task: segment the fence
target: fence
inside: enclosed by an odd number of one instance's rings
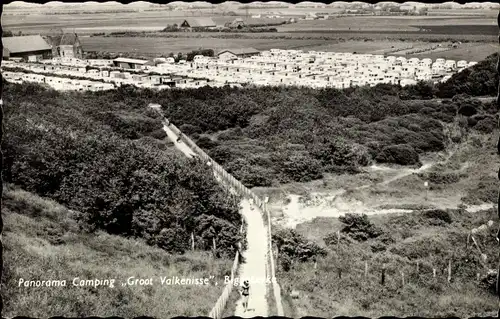
[[[239,195],[251,200],[256,206],[260,208],[261,214],[264,221],[268,227],[268,237],[267,260],[266,269],[267,275],[270,275],[271,283],[270,287],[273,291],[274,297],[276,302],[277,312],[279,316],[283,316],[283,310],[279,285],[276,280],[275,273],[275,268],[272,247],[272,233],[270,215],[269,211],[265,202],[226,171],[218,164],[213,160],[188,137],[181,132],[176,126],[170,123],[169,128],[187,145],[204,161],[213,168],[214,171],[221,177],[223,181],[229,184]],[[227,300],[226,290],[224,291],[219,300]]]
[[[237,251],[234,258],[233,265],[231,269],[231,277],[229,283],[225,286],[223,291],[217,301],[215,305],[209,313],[209,317],[218,319],[222,317],[223,310],[225,309],[227,301],[233,288],[234,278],[238,268],[240,256],[238,251]],[[240,233],[244,232],[243,231],[243,224],[240,229]],[[241,243],[238,243],[239,248],[241,249]]]

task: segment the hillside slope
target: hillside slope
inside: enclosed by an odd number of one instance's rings
[[[2,212],[4,220],[3,242],[4,246],[4,272],[2,278],[2,292],[4,304],[3,315],[9,317],[20,315],[34,317],[47,317],[59,315],[70,317],[76,317],[93,315],[103,317],[111,316],[132,317],[145,315],[160,318],[168,318],[180,315],[195,316],[208,313],[222,291],[224,275],[229,275],[232,261],[228,259],[212,259],[208,253],[199,251],[189,252],[181,256],[169,254],[161,249],[152,247],[140,239],[128,239],[100,231],[93,233],[82,232],[73,218],[73,212],[55,202],[18,189],[9,188],[5,191]],[[213,276],[220,281],[216,287],[212,279],[207,286],[175,286],[161,285],[160,277],[170,278],[174,276],[185,278],[207,278]],[[75,277],[82,279],[115,279],[114,289],[106,286],[90,287],[73,287],[72,282]],[[25,280],[67,280],[66,287],[29,287],[19,286],[20,277]],[[141,279],[153,278],[153,285],[135,286],[122,286],[121,282],[126,282],[129,277]],[[191,302],[195,295],[196,303]]]

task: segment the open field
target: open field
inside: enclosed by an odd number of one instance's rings
[[[45,32],[53,28],[60,28],[73,29],[79,33],[105,32],[133,30],[138,31],[162,30],[167,25],[189,17],[206,16],[212,16],[217,25],[221,25],[236,18],[235,16],[222,16],[222,12],[216,13],[204,12],[162,11],[155,11],[112,13],[55,15],[32,14],[19,16],[9,15],[2,15],[2,24],[4,28],[15,32],[20,31],[27,33]],[[463,25],[476,26],[495,26],[494,16],[479,17],[472,15],[467,17],[433,16],[356,16],[342,17],[326,20],[302,20],[297,23],[279,27],[280,32],[321,30],[328,31],[378,31],[391,32],[418,31],[420,26],[459,26]],[[452,28],[446,32],[453,34],[466,34],[468,30]],[[490,29],[485,30],[496,35],[496,30]],[[308,12],[316,12],[309,9]],[[255,13],[250,10],[249,14]],[[278,21],[283,19],[274,19]],[[492,10],[496,15],[496,11]]]
[[[321,45],[325,41],[319,40],[285,40],[279,41],[271,39],[233,39],[211,38],[206,37],[202,38],[157,38],[135,37],[82,37],[80,40],[86,51],[132,52],[139,54],[163,54],[183,52],[189,52],[198,48],[211,49],[217,51],[228,48],[253,47],[259,50],[267,50],[273,48],[294,48],[299,49],[305,47]]]
[[[35,317],[48,317],[62,314],[75,317],[92,315],[133,317],[144,315],[164,318],[177,316],[181,314],[191,316],[206,314],[211,310],[222,290],[223,285],[193,286],[164,286],[160,284],[160,276],[173,277],[194,278],[216,276],[219,280],[230,271],[232,260],[220,259],[214,260],[207,256],[207,252],[190,252],[182,256],[171,255],[160,249],[151,247],[140,239],[129,239],[100,232],[90,234],[81,232],[72,216],[72,212],[57,203],[18,189],[8,188],[4,193],[3,212],[5,226],[3,235],[4,249],[4,274],[2,278],[2,287],[4,304],[3,315],[10,317],[21,315]],[[104,286],[96,287],[73,287],[72,282],[75,277],[83,279],[116,279],[114,288]],[[66,287],[18,287],[19,278],[27,280],[67,280]],[[131,276],[138,278],[153,278],[153,285],[139,286],[121,285]],[[191,302],[196,295],[196,303]]]
[[[420,17],[416,16],[402,17],[398,16],[396,17],[374,16],[365,17],[361,16],[353,16],[349,17],[342,17],[326,20],[302,20],[297,23],[278,27],[279,32],[296,31],[312,31],[321,30],[340,31],[344,30],[398,32],[419,31],[419,26],[425,27],[436,26],[448,26],[471,25],[489,26],[497,28],[495,19],[491,18],[485,18],[469,17],[465,18],[435,17]],[[467,33],[468,29],[460,29],[461,34]],[[453,27],[449,30],[453,31]]]
[[[297,49],[308,51],[349,52],[383,54],[390,50],[412,46],[417,47],[425,45],[425,43],[413,41],[383,40],[377,41],[325,41],[320,38],[314,39],[298,39],[246,38],[235,39],[211,38],[204,35],[197,37],[106,37],[99,36],[87,37],[81,37],[80,40],[86,51],[127,52],[147,56],[154,56],[171,53],[188,52],[201,48],[217,51],[228,48],[239,48],[252,47],[259,50],[268,50],[273,48],[288,49]],[[478,61],[497,51],[496,45],[487,43],[464,43],[457,48],[442,52],[413,54],[407,57],[430,57],[434,59],[439,58],[473,61]],[[396,55],[398,53],[390,53]]]
[[[414,57],[421,59],[426,58],[430,58],[434,60],[438,58],[444,57],[448,59],[460,60],[475,61],[479,61],[484,59],[488,56],[498,51],[498,45],[490,43],[462,43],[458,48],[454,48],[450,50],[443,52],[423,52],[423,53],[408,55]]]

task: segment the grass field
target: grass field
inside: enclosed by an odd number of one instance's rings
[[[105,317],[109,316],[132,317],[144,315],[161,318],[168,318],[180,315],[192,316],[208,314],[222,291],[223,276],[229,273],[232,265],[232,260],[213,260],[202,252],[191,252],[181,256],[170,255],[160,249],[152,247],[140,240],[129,239],[100,232],[93,234],[84,234],[78,228],[70,211],[52,201],[43,199],[33,194],[9,187],[4,193],[3,211],[4,225],[3,239],[4,249],[4,272],[2,278],[2,291],[4,304],[3,315],[9,317],[20,315],[32,317],[49,317],[59,315],[75,317],[92,315]],[[219,285],[197,286],[164,286],[160,284],[160,276],[176,276],[187,278],[208,277],[212,275],[219,280]],[[73,287],[72,280],[76,277],[83,279],[116,279],[114,288],[104,287]],[[19,278],[27,280],[67,280],[66,287],[18,287]],[[125,282],[131,276],[138,278],[153,278],[154,284],[150,286],[122,286],[121,282]]]

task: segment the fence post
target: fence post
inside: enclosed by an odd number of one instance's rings
[[[433,278],[437,277],[436,276],[436,270],[437,269],[433,268]]]
[[[381,285],[384,285],[385,283],[385,270],[386,270],[385,266],[386,268],[385,263],[382,267],[381,274]]]
[[[194,233],[193,231],[191,234],[191,247],[193,251],[195,248]]]
[[[405,282],[404,273],[405,272],[401,271],[402,281],[402,285],[404,288]]]
[[[366,280],[368,273],[368,263],[369,262],[365,261],[365,265],[364,276]]]
[[[215,259],[216,256],[216,244],[215,237],[213,237],[213,253]]]
[[[337,253],[338,251],[339,245],[341,237],[340,238],[341,234],[340,236],[340,230],[337,231],[337,235],[338,241],[337,240],[337,245],[336,249],[337,247]]]
[[[448,266],[448,282],[451,282],[451,263],[452,263],[450,259]]]
[[[417,260],[416,270],[417,272],[417,276],[419,273],[419,263]]]

